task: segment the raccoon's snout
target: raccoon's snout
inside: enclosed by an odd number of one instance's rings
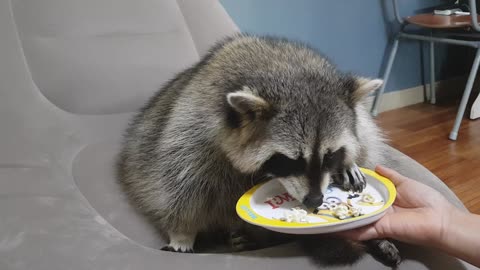
[[[316,208],[320,206],[323,202],[323,198],[324,198],[323,194],[309,194],[304,198],[303,203],[307,208]]]

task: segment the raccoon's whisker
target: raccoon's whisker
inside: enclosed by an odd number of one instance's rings
[[[256,184],[257,183],[262,182],[266,179],[265,175],[258,176],[256,175],[258,174],[254,173],[252,174],[250,179],[251,183],[252,186]]]
[[[254,178],[255,180],[255,174],[252,174],[250,178],[250,186],[253,186],[255,182]]]

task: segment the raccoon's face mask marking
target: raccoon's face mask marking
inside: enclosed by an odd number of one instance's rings
[[[277,153],[272,156],[263,166],[263,170],[268,174],[273,177],[279,177],[299,176],[305,173],[306,165],[305,159],[301,158],[295,159],[291,159],[283,154]]]
[[[262,167],[262,171],[269,176],[278,179],[288,192],[296,199],[309,207],[315,207],[322,204],[323,200],[323,196],[330,182],[331,176],[335,174],[343,168],[347,151],[343,147],[335,151],[328,150],[326,154],[321,159],[318,154],[314,154],[308,163],[302,156],[297,159],[292,159],[282,154],[278,153],[274,154]]]
[[[332,172],[334,172],[337,170],[341,169],[344,165],[345,158],[346,154],[346,151],[344,147],[341,147],[340,149],[334,152],[330,150],[328,150],[323,159],[324,168]]]

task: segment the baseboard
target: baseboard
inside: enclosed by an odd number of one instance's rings
[[[425,102],[429,99],[430,85],[426,84],[406,89],[390,92],[383,94],[378,110],[379,113],[419,103]],[[446,80],[436,82],[436,94],[437,100],[447,98],[451,98],[462,94],[466,79],[464,75]],[[367,101],[368,106],[371,107],[374,97],[370,96]],[[462,91],[457,91],[458,88]]]
[[[402,90],[392,92],[388,92],[382,95],[378,109],[378,113],[395,109],[415,104],[420,103],[424,101],[424,85],[420,85],[415,87]],[[372,95],[367,102],[367,103],[370,108],[374,98]]]

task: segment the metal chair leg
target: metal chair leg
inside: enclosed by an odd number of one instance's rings
[[[453,128],[449,136],[449,139],[456,140],[458,136],[458,132],[463,118],[467,103],[472,89],[473,85],[478,69],[480,62],[480,48],[477,48],[476,55],[474,59],[470,73],[467,82],[462,98],[461,102],[458,109],[457,114]]]
[[[431,104],[435,104],[436,102],[436,98],[435,79],[435,60],[434,47],[435,43],[432,41],[430,41],[430,102]]]
[[[383,84],[376,94],[371,111],[372,116],[377,116],[378,112],[378,107],[380,103],[382,94],[383,94],[391,71],[396,54],[396,53],[398,49],[399,39],[400,38],[396,37],[393,44],[389,58],[387,64],[383,79]]]

